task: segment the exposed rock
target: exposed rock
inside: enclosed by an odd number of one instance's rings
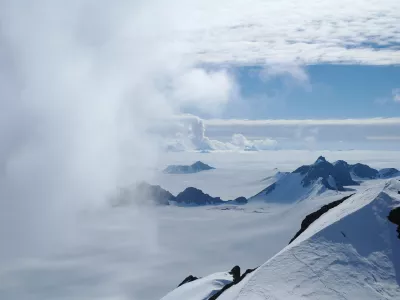
[[[171,165],[166,168],[163,172],[165,173],[172,174],[188,174],[195,173],[207,170],[216,169],[200,161],[198,161],[191,165]]]
[[[394,224],[398,225],[397,229],[398,235],[399,240],[400,238],[400,207],[396,207],[398,208],[395,208],[389,213],[388,220]],[[400,190],[398,193],[400,194]]]
[[[358,183],[352,180],[351,176],[347,168],[347,163],[343,161],[338,161],[334,165],[326,161],[325,157],[321,156],[311,165],[301,166],[292,173],[299,173],[304,176],[302,183],[304,187],[307,187],[320,178],[322,183],[326,188],[336,190],[344,190],[344,185],[357,185]]]
[[[226,285],[219,291],[208,299],[209,300],[214,300],[218,298],[221,294],[234,285],[235,285],[245,278],[246,276],[258,268],[251,269],[247,269],[245,273],[243,273],[240,277],[240,268],[239,266],[235,266],[230,272],[232,274],[235,272],[237,277],[236,277],[237,279],[235,281],[235,274],[233,282],[230,283]],[[237,268],[235,271],[234,271],[235,268]]]
[[[232,269],[229,273],[232,274],[233,278],[233,282],[237,283],[236,282],[240,279],[240,267],[236,265]]]
[[[400,171],[398,169],[394,168],[385,168],[380,170],[379,171],[379,176],[382,178],[388,178],[400,175]]]
[[[320,217],[331,209],[339,205],[347,199],[354,195],[355,194],[353,194],[340,199],[323,206],[318,210],[306,216],[304,220],[303,220],[301,224],[301,228],[290,241],[289,244],[291,243],[302,233],[314,222]]]
[[[372,168],[367,165],[359,163],[356,164],[352,165],[351,164],[350,170],[354,175],[360,178],[363,178],[374,179],[379,177],[379,173],[377,169]]]
[[[343,186],[359,185],[359,183],[353,180],[350,173],[350,165],[346,162],[342,160],[338,160],[340,161],[337,161],[333,164],[334,168],[334,173],[335,171],[334,177],[337,183],[338,183]]]
[[[248,201],[245,197],[241,196],[243,197],[239,197],[234,200],[232,200],[226,201],[226,204],[247,204],[248,202]]]
[[[177,195],[174,200],[176,202],[179,204],[196,205],[219,204],[226,203],[219,198],[221,197],[213,197],[205,193],[199,189],[192,187],[188,187],[182,192]]]
[[[114,206],[121,206],[128,205],[134,202],[146,204],[151,203],[158,205],[169,205],[169,201],[176,199],[170,192],[157,185],[152,185],[145,182],[142,182],[138,184],[127,188],[122,188],[115,197],[111,199],[111,204]]]
[[[190,275],[184,279],[178,286],[178,287],[182,286],[182,285],[196,280],[199,279],[199,278],[192,275]]]
[[[239,197],[234,200],[224,201],[219,197],[213,197],[205,193],[201,190],[193,187],[187,187],[184,191],[180,193],[172,200],[178,204],[191,205],[211,205],[230,204],[234,205],[237,204],[241,205],[247,203],[247,199],[244,197]]]

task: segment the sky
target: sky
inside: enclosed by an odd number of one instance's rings
[[[335,118],[339,119],[352,118],[395,117],[400,116],[400,102],[397,97],[398,92],[397,88],[400,84],[400,67],[391,65],[387,66],[317,64],[308,66],[296,67],[300,69],[305,78],[297,78],[289,73],[284,73],[272,75],[267,75],[267,68],[260,66],[233,67],[230,71],[240,87],[240,95],[228,103],[218,117],[226,119],[316,119]],[[191,108],[185,111],[206,118],[214,117]]]

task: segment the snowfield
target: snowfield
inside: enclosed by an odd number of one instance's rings
[[[66,230],[65,235],[74,236],[73,242],[46,255],[2,263],[0,267],[0,299],[15,300],[71,299],[78,300],[156,300],[207,299],[208,295],[232,280],[227,272],[236,264],[243,269],[260,267],[237,284],[225,291],[218,299],[400,299],[399,281],[400,267],[400,242],[397,238],[396,226],[388,222],[386,218],[390,209],[399,204],[399,182],[395,179],[376,179],[365,181],[351,191],[337,192],[332,190],[315,193],[298,201],[273,202],[255,201],[239,206],[230,205],[190,207],[160,206],[156,207],[144,205],[114,208],[109,207],[83,212],[77,218],[75,228]],[[254,196],[275,180],[275,173],[292,171],[301,165],[313,163],[320,154],[332,161],[342,159],[351,163],[362,162],[376,168],[400,168],[400,158],[397,152],[367,151],[318,151],[267,151],[255,152],[168,153],[160,162],[151,183],[158,184],[175,194],[190,186],[194,186],[213,196],[219,196],[223,199],[233,199],[239,196]],[[325,205],[352,193],[356,194],[318,219],[292,243],[288,244],[298,230],[305,216]],[[165,174],[161,171],[170,164],[191,164],[199,159],[217,169],[193,174]],[[178,284],[190,274],[203,279],[185,284],[175,290]]]

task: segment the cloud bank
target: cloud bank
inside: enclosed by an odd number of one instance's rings
[[[400,21],[400,3],[396,0],[354,0],[350,6],[347,0],[334,1],[330,0],[319,1],[307,0],[301,2],[294,0],[271,1],[255,0],[246,1],[234,0],[212,1],[192,1],[193,9],[197,11],[193,18],[185,28],[177,31],[175,39],[191,47],[190,55],[202,62],[217,64],[223,63],[246,64],[262,64],[266,61],[291,61],[295,59],[307,64],[320,63],[355,63],[379,65],[392,64],[400,64],[400,57],[398,49],[400,40],[400,33],[397,28]]]

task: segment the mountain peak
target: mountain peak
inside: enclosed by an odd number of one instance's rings
[[[317,160],[316,160],[314,164],[317,164],[323,162],[327,162],[324,156],[319,156]]]

